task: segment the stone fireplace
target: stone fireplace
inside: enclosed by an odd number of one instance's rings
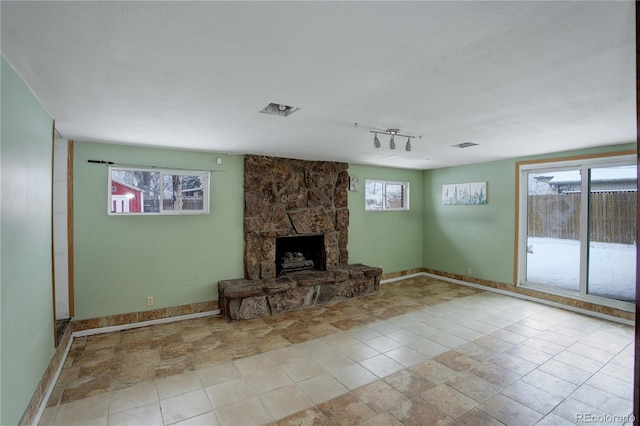
[[[244,256],[245,278],[220,281],[218,289],[220,312],[230,320],[254,318],[351,297],[374,293],[378,288],[382,269],[359,265],[348,265],[348,253],[347,249],[349,217],[347,189],[348,180],[347,163],[310,161],[251,155],[245,157],[244,182]],[[283,257],[287,262],[283,267]]]
[[[331,271],[347,265],[348,261],[347,249],[349,216],[347,190],[348,180],[347,163],[309,161],[248,155],[245,158],[244,187],[244,226],[245,246],[244,259],[246,279],[269,279],[277,277],[276,258],[276,237],[324,235],[323,257],[326,271]]]

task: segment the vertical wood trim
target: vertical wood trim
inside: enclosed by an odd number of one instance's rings
[[[51,285],[52,283],[53,325],[54,347],[57,347],[58,342],[57,338],[56,321],[56,290],[55,257],[55,235],[54,218],[55,214],[54,209],[54,192],[55,178],[54,174],[55,138],[56,131],[55,120],[52,120],[51,151],[51,183],[50,192],[51,198],[50,202],[51,214],[50,222],[51,230],[51,266],[52,278]]]
[[[637,250],[636,257],[636,298],[635,321],[635,345],[634,368],[634,387],[633,391],[634,397],[633,411],[634,417],[634,426],[640,425],[639,417],[640,415],[640,330],[639,326],[640,322],[640,306],[639,302],[640,292],[640,283],[639,279],[640,271],[640,267],[638,264],[638,258],[640,254],[640,246],[636,245]],[[639,148],[637,156],[638,163],[640,164],[640,65],[640,38],[639,34],[640,30],[640,1],[635,1],[636,33],[636,104],[637,148]],[[640,224],[640,196],[636,204],[636,213],[637,217],[636,222],[636,241],[640,241],[640,233],[638,224]],[[636,167],[640,170],[640,166]]]
[[[74,221],[73,198],[73,180],[74,158],[74,141],[69,139],[67,150],[67,236],[68,270],[68,284],[69,314],[71,318],[75,316],[74,289],[74,242],[73,238],[74,234],[74,230],[73,225]]]
[[[514,241],[513,278],[513,284],[516,285],[518,284],[519,267],[519,229],[520,225],[519,223],[520,219],[519,215],[520,184],[520,175],[519,171],[520,163],[516,163],[515,168],[515,174],[516,172],[515,181],[515,235]]]

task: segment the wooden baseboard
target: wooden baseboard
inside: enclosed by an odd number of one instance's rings
[[[37,420],[38,410],[42,407],[49,395],[49,390],[55,383],[56,374],[58,370],[65,361],[68,347],[71,340],[71,327],[67,327],[59,342],[54,355],[40,381],[32,398],[19,423],[20,426],[25,425],[31,425]]]
[[[136,312],[101,317],[81,320],[75,320],[71,322],[71,327],[73,332],[115,326],[168,318],[205,312],[218,310],[218,301],[208,301],[202,302]]]

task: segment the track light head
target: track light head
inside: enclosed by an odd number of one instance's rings
[[[380,148],[381,144],[379,139],[377,135],[378,134],[374,134],[374,139],[373,144],[374,142],[374,148]]]
[[[408,152],[412,151],[411,150],[411,144],[410,139],[408,136],[407,141],[405,146],[405,150]]]
[[[389,146],[391,150],[395,150],[396,149],[396,145],[394,139],[394,135],[392,135],[389,144]]]

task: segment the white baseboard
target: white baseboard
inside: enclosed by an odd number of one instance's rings
[[[514,292],[507,291],[487,286],[471,283],[456,279],[423,272],[422,275],[437,279],[471,287],[493,292],[504,295],[518,298],[543,304],[575,312],[594,317],[628,325],[633,326],[635,325],[635,321],[625,319],[593,311],[542,299]]]

